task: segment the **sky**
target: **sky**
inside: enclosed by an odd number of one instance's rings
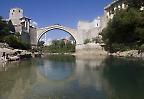
[[[95,19],[96,17],[101,16],[103,15],[104,11],[104,7],[112,1],[113,0],[0,0],[0,16],[3,16],[4,18],[8,18],[9,14],[9,10],[16,7],[21,8],[24,10],[24,16],[26,16],[30,18],[34,21],[38,23],[38,27],[45,27],[54,24],[60,24],[69,27],[73,28],[77,28],[77,24],[79,20],[83,20],[90,21]],[[56,38],[60,38],[66,35],[65,34],[65,33],[61,31],[50,31],[47,36],[48,37],[53,39]],[[62,32],[58,34],[56,32]]]

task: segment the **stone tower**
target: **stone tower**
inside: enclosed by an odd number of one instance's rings
[[[10,11],[9,16],[9,20],[11,20],[13,25],[14,25],[15,29],[15,31],[21,33],[22,32],[21,21],[20,19],[23,17],[23,10],[19,8],[12,8]]]

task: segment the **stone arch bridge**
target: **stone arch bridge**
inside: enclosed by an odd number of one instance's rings
[[[57,29],[60,30],[64,31],[68,33],[75,39],[76,43],[76,44],[80,43],[78,36],[78,33],[76,29],[74,29],[67,27],[57,24],[54,25],[53,25],[43,28],[38,28],[37,31],[37,37],[36,42],[37,44],[39,40],[42,36],[43,35],[49,31]]]
[[[55,24],[47,27],[41,28],[36,28],[35,33],[33,30],[30,35],[31,43],[31,44],[35,46],[35,44],[36,46],[38,42],[42,36],[43,35],[49,31],[57,29],[60,30],[64,31],[68,33],[75,39],[76,43],[76,49],[77,51],[81,49],[83,49],[84,45],[84,38],[82,38],[86,35],[82,33],[85,31],[81,31],[77,29],[73,29],[59,24]]]

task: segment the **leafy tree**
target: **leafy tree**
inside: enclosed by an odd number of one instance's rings
[[[7,21],[9,22],[5,21],[0,15],[0,42],[4,42],[8,44],[9,44],[10,47],[21,49],[30,49],[31,47],[32,46],[28,43],[24,42],[23,43],[20,37],[20,34],[19,33],[15,33],[15,29],[11,21]]]
[[[90,39],[86,39],[84,42],[84,44],[87,44],[91,42]]]
[[[15,35],[20,38],[21,36],[19,32],[15,32]]]
[[[134,8],[139,10],[143,5],[144,7],[144,0],[126,0],[126,2],[130,8]]]
[[[44,41],[39,41],[38,44],[38,46],[44,46],[45,41],[44,43]]]
[[[92,42],[98,43],[102,43],[102,40],[100,36],[97,37],[93,38],[92,37]]]
[[[8,44],[10,45],[8,46],[18,49],[22,49],[26,50],[31,48],[31,45],[27,43],[21,41],[21,39],[16,36],[11,34],[11,35],[6,36],[4,39],[4,41]]]
[[[4,17],[0,16],[0,20],[4,19],[2,18]]]
[[[129,46],[125,48],[137,48],[137,46],[139,46],[144,43],[144,19],[143,12],[141,13],[137,10],[133,8],[131,8],[129,9],[117,11],[113,18],[108,24],[107,28],[104,29],[102,33],[103,39],[107,46],[107,50],[111,51],[109,52],[113,51],[114,47],[117,47],[112,45],[115,45],[120,44],[125,46]]]
[[[0,42],[4,42],[3,39],[4,37],[10,35],[10,32],[8,24],[1,16],[0,19]]]
[[[143,5],[144,7],[144,0],[125,0],[126,3],[126,5],[127,3],[129,8],[134,8],[139,10]],[[117,0],[113,0],[111,1],[115,1]],[[119,0],[119,1],[120,1],[121,0]],[[124,0],[123,0],[123,1],[124,1]]]
[[[8,26],[9,30],[11,33],[15,33],[15,29],[13,25],[11,20],[8,21]]]
[[[53,40],[51,45],[49,46],[43,47],[43,51],[45,52],[56,53],[64,53],[75,52],[75,44],[71,44],[71,42],[69,42],[65,43],[64,40]]]

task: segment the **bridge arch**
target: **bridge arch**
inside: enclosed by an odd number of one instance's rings
[[[61,25],[57,24],[56,25],[52,25],[47,27],[38,29],[37,32],[37,44],[38,42],[43,35],[48,32],[52,30],[60,30],[64,31],[68,33],[75,39],[76,43],[78,42],[77,34],[77,30],[69,28],[70,27],[65,27]]]

